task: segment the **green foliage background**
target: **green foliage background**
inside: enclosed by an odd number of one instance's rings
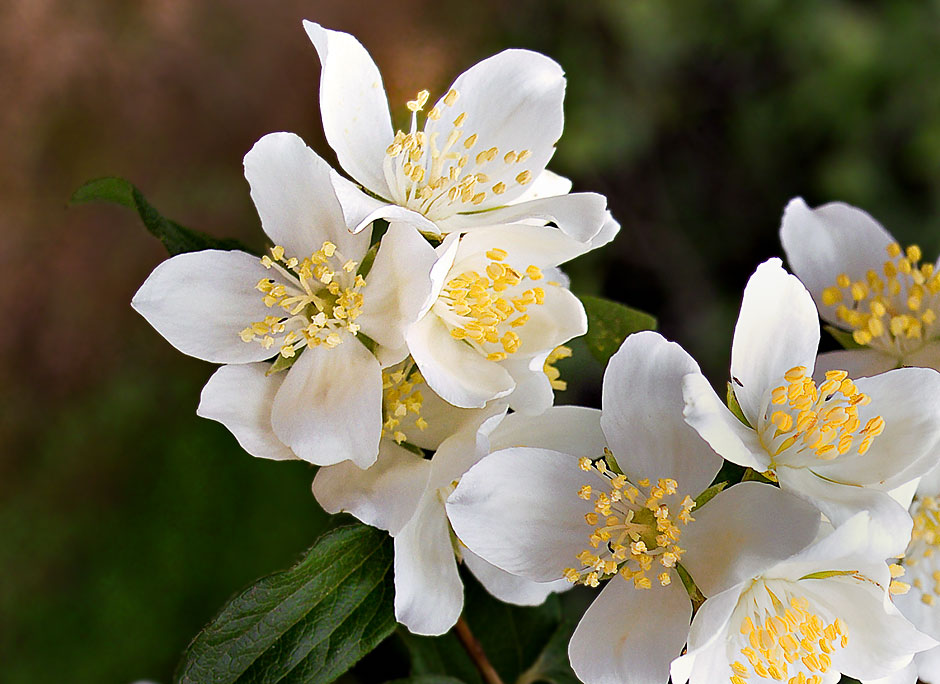
[[[929,259],[940,251],[940,3],[934,1],[694,0],[530,0],[457,3],[405,0],[401,3],[220,0],[141,3],[12,0],[0,7],[0,87],[8,99],[0,118],[0,145],[7,157],[0,173],[0,307],[4,323],[0,349],[0,669],[3,682],[168,682],[179,653],[229,596],[258,576],[289,566],[328,523],[308,492],[313,470],[302,464],[269,463],[247,457],[222,427],[194,416],[199,391],[212,368],[177,353],[129,309],[130,296],[165,253],[125,209],[105,207],[64,208],[71,191],[89,178],[113,174],[131,179],[164,214],[189,226],[259,247],[263,241],[241,172],[241,158],[255,140],[271,130],[293,130],[330,160],[319,125],[316,55],[299,26],[302,17],[357,34],[380,63],[395,107],[425,86],[440,92],[461,69],[506,46],[530,47],[561,62],[569,76],[565,133],[551,168],[574,179],[576,189],[605,192],[624,230],[614,244],[569,268],[576,292],[608,296],[657,315],[662,333],[687,347],[717,384],[723,383],[740,291],[759,260],[780,253],[776,232],[785,201],[798,194],[814,205],[838,198],[867,208],[904,242],[919,241]],[[408,675],[406,642],[395,636],[346,677],[351,681],[382,681]],[[561,369],[576,381],[561,402],[598,404],[600,370],[581,345]],[[576,594],[561,603],[569,613],[584,605]]]

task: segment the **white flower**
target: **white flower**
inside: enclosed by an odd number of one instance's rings
[[[868,514],[863,511],[801,552],[732,586],[713,591],[695,616],[689,636],[687,653],[674,661],[670,670],[674,684],[740,684],[760,678],[798,684],[836,684],[842,674],[864,680],[886,677],[904,669],[914,653],[936,646],[936,641],[916,629],[898,611],[889,599],[890,571],[883,559],[885,550],[871,543]]]
[[[940,638],[940,499],[940,468],[933,470],[920,481],[915,498],[909,509],[914,521],[911,540],[900,563],[905,571],[902,580],[910,587],[909,591],[894,597],[895,606],[920,630],[934,638]],[[908,681],[920,680],[933,684],[940,682],[940,646],[915,655]]]
[[[424,395],[419,418],[428,418],[423,430],[413,424],[398,426],[407,442],[436,452],[430,460],[398,445],[393,439],[383,439],[378,462],[365,471],[348,462],[319,470],[312,489],[323,509],[332,513],[347,511],[366,523],[389,531],[394,538],[395,618],[415,634],[442,635],[454,625],[463,608],[463,586],[457,571],[460,559],[490,592],[503,601],[523,605],[539,605],[551,592],[566,588],[568,583],[538,584],[509,574],[486,562],[455,541],[443,503],[465,471],[489,451],[489,436],[506,412],[506,402],[497,402],[483,409],[462,409],[451,406],[434,395],[414,370],[407,383],[407,394],[399,398],[407,404],[410,397]]]
[[[552,386],[544,371],[546,359],[555,348],[587,331],[586,315],[580,301],[566,288],[567,279],[554,267],[589,249],[556,229],[521,224],[496,228],[481,228],[463,236],[451,235],[438,247],[439,259],[432,270],[432,294],[420,320],[407,331],[407,345],[428,384],[445,400],[460,407],[481,407],[493,398],[508,397],[512,409],[537,415],[553,403]]]
[[[411,113],[410,130],[394,133],[380,73],[366,50],[353,36],[304,21],[304,26],[322,61],[320,100],[324,132],[343,167],[369,194],[337,178],[337,190],[351,224],[361,227],[378,218],[397,219],[410,222],[432,236],[530,220],[551,221],[579,241],[588,242],[601,230],[606,220],[606,199],[594,193],[569,194],[571,182],[544,169],[562,132],[565,80],[560,65],[541,54],[524,50],[507,50],[479,63],[461,75],[439,101],[424,113],[430,94],[423,90],[407,106]]]
[[[732,346],[731,375],[734,394],[749,425],[745,425],[731,413],[702,376],[691,376],[685,381],[686,419],[725,459],[777,478],[781,487],[813,502],[837,526],[859,510],[869,510],[889,528],[909,529],[910,519],[903,507],[886,494],[930,470],[940,454],[940,374],[931,369],[903,368],[853,382],[844,371],[827,371],[818,384],[812,378],[820,333],[818,317],[810,295],[795,277],[786,273],[777,258],[760,265],[746,287]],[[907,536],[892,539],[896,553],[902,553]]]
[[[935,264],[921,262],[922,253],[918,246],[912,245],[903,250],[890,234],[866,212],[843,203],[830,203],[811,210],[801,198],[795,198],[789,203],[784,213],[780,234],[782,243],[793,271],[810,291],[824,320],[851,333],[855,341],[864,347],[820,355],[817,366],[846,369],[854,376],[868,376],[901,366],[916,366],[940,369],[940,272]]]
[[[552,408],[536,419],[521,415],[498,449],[465,473],[446,506],[457,537],[478,555],[500,568],[541,583],[562,578],[592,586],[611,579],[583,617],[569,644],[569,658],[578,677],[589,684],[667,682],[670,662],[680,654],[687,637],[692,605],[677,569],[680,564],[700,586],[732,586],[810,544],[820,519],[814,508],[770,485],[746,482],[720,493],[698,511],[692,498],[706,489],[720,468],[721,460],[682,419],[682,377],[699,370],[687,352],[653,332],[630,335],[608,365],[603,384],[603,412],[567,407]]]
[[[160,264],[136,293],[131,305],[176,348],[189,355],[211,362],[237,365],[221,367],[204,390],[199,413],[229,425],[229,420],[243,420],[245,407],[253,406],[268,412],[274,435],[252,433],[241,442],[252,455],[285,459],[291,454],[321,466],[349,459],[364,467],[375,461],[382,425],[382,367],[402,361],[408,354],[404,341],[405,328],[414,321],[430,290],[429,271],[436,257],[433,248],[410,225],[392,224],[365,279],[356,271],[369,248],[370,231],[351,235],[331,185],[329,167],[295,135],[277,132],[261,139],[245,157],[245,172],[265,232],[276,246],[261,260],[244,252],[209,250],[178,255]],[[256,363],[278,355],[282,362],[296,359],[276,384],[263,376],[269,366]],[[375,355],[356,337],[362,333],[376,343]]]

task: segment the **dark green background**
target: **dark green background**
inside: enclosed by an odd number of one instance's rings
[[[551,168],[574,179],[576,189],[605,192],[624,229],[615,244],[570,266],[574,290],[613,297],[659,315],[663,333],[689,348],[717,384],[723,380],[740,292],[758,261],[780,253],[776,232],[782,207],[795,194],[814,204],[840,198],[868,209],[904,242],[919,241],[931,260],[940,248],[940,50],[940,2],[820,2],[816,0],[483,1],[477,2],[285,2],[168,0],[136,3],[11,0],[0,7],[0,147],[5,153],[0,169],[0,314],[0,682],[125,682],[147,678],[167,683],[179,652],[229,595],[257,576],[288,565],[326,523],[309,493],[312,470],[306,465],[263,462],[244,455],[222,427],[194,416],[199,390],[213,369],[177,353],[128,308],[132,293],[164,254],[129,211],[108,207],[64,207],[70,192],[88,178],[109,174],[129,177],[164,214],[188,225],[259,246],[262,238],[241,172],[241,158],[258,137],[273,130],[294,130],[330,160],[318,121],[318,60],[299,23],[304,17],[357,34],[380,63],[396,112],[422,87],[439,93],[461,69],[504,47],[530,47],[555,57],[569,74],[566,130]],[[562,370],[579,381],[560,401],[597,404],[599,369],[581,348]],[[392,645],[357,671],[365,681],[402,673],[401,649]]]

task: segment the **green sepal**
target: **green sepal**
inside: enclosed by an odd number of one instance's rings
[[[300,355],[306,349],[306,345],[298,350],[296,350],[294,356],[290,357],[286,357],[281,354],[279,354],[264,375],[268,376],[287,370],[296,362]]]
[[[846,331],[831,325],[824,325],[823,328],[845,349],[850,350],[867,348],[863,345],[856,342],[852,334]]]
[[[627,336],[633,333],[646,330],[656,330],[657,320],[654,316],[607,299],[591,296],[583,296],[579,297],[584,307],[588,321],[588,330],[584,338],[587,346],[593,356],[605,367],[611,357],[620,347]]]
[[[729,410],[745,425],[753,429],[743,412],[737,399],[734,390],[732,382],[727,382],[726,402]]]
[[[296,682],[327,684],[335,680],[394,631],[393,593],[393,553],[391,540],[384,532],[359,524],[334,529],[319,538],[298,563],[285,571],[262,578],[232,598],[219,614],[197,635],[184,654],[174,679],[177,684],[234,684]]]
[[[144,197],[134,185],[123,179],[115,177],[107,177],[89,181],[77,189],[70,198],[70,203],[75,204],[97,201],[109,202],[136,210],[146,229],[161,241],[171,256],[208,249],[237,250],[254,253],[239,241],[232,239],[219,239],[202,232],[187,228],[162,216]]]
[[[727,481],[723,481],[712,485],[699,494],[695,499],[695,506],[692,510],[694,511],[704,506],[719,493],[726,488],[730,484]]]
[[[850,576],[856,574],[857,571],[845,570],[830,570],[828,571],[821,571],[808,574],[799,578],[799,580],[820,579],[827,579],[832,577],[845,576]]]
[[[370,272],[377,254],[380,244],[379,242],[375,242],[365,254],[362,259],[357,270],[357,274],[365,278]]]
[[[693,604],[693,611],[696,611],[705,602],[706,598],[697,586],[686,569],[681,564],[677,564],[675,568]]]

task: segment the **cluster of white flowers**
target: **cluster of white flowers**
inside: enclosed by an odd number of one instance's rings
[[[923,479],[940,461],[940,269],[921,262],[920,248],[902,249],[867,213],[838,203],[813,210],[795,199],[784,214],[781,238],[795,277],[775,258],[759,266],[745,289],[733,342],[728,406],[682,348],[653,332],[631,334],[610,361],[604,376],[602,410],[554,405],[554,390],[563,386],[552,363],[568,353],[564,343],[587,332],[587,315],[558,266],[613,239],[619,228],[599,194],[570,192],[571,182],[545,169],[562,132],[565,79],[559,65],[539,53],[509,49],[470,68],[434,104],[424,89],[407,103],[408,129],[394,131],[379,70],[355,37],[304,23],[322,63],[320,96],[323,130],[349,180],[333,170],[295,134],[277,133],[263,137],[245,157],[245,173],[271,250],[263,256],[212,250],[175,256],[154,269],[132,304],[179,351],[221,365],[203,389],[198,414],[223,423],[254,457],[304,460],[319,466],[312,493],[327,512],[345,511],[395,537],[395,617],[415,634],[442,635],[455,624],[463,608],[461,561],[496,598],[531,606],[576,584],[602,588],[572,637],[568,654],[576,674],[588,684],[665,682],[701,684],[767,679],[796,684],[832,684],[843,674],[863,680],[940,681],[940,565],[940,475]],[[817,356],[821,317],[851,334],[857,349]],[[744,481],[727,488],[712,487],[725,459],[747,469]],[[388,228],[380,238],[372,233],[379,218]]]

